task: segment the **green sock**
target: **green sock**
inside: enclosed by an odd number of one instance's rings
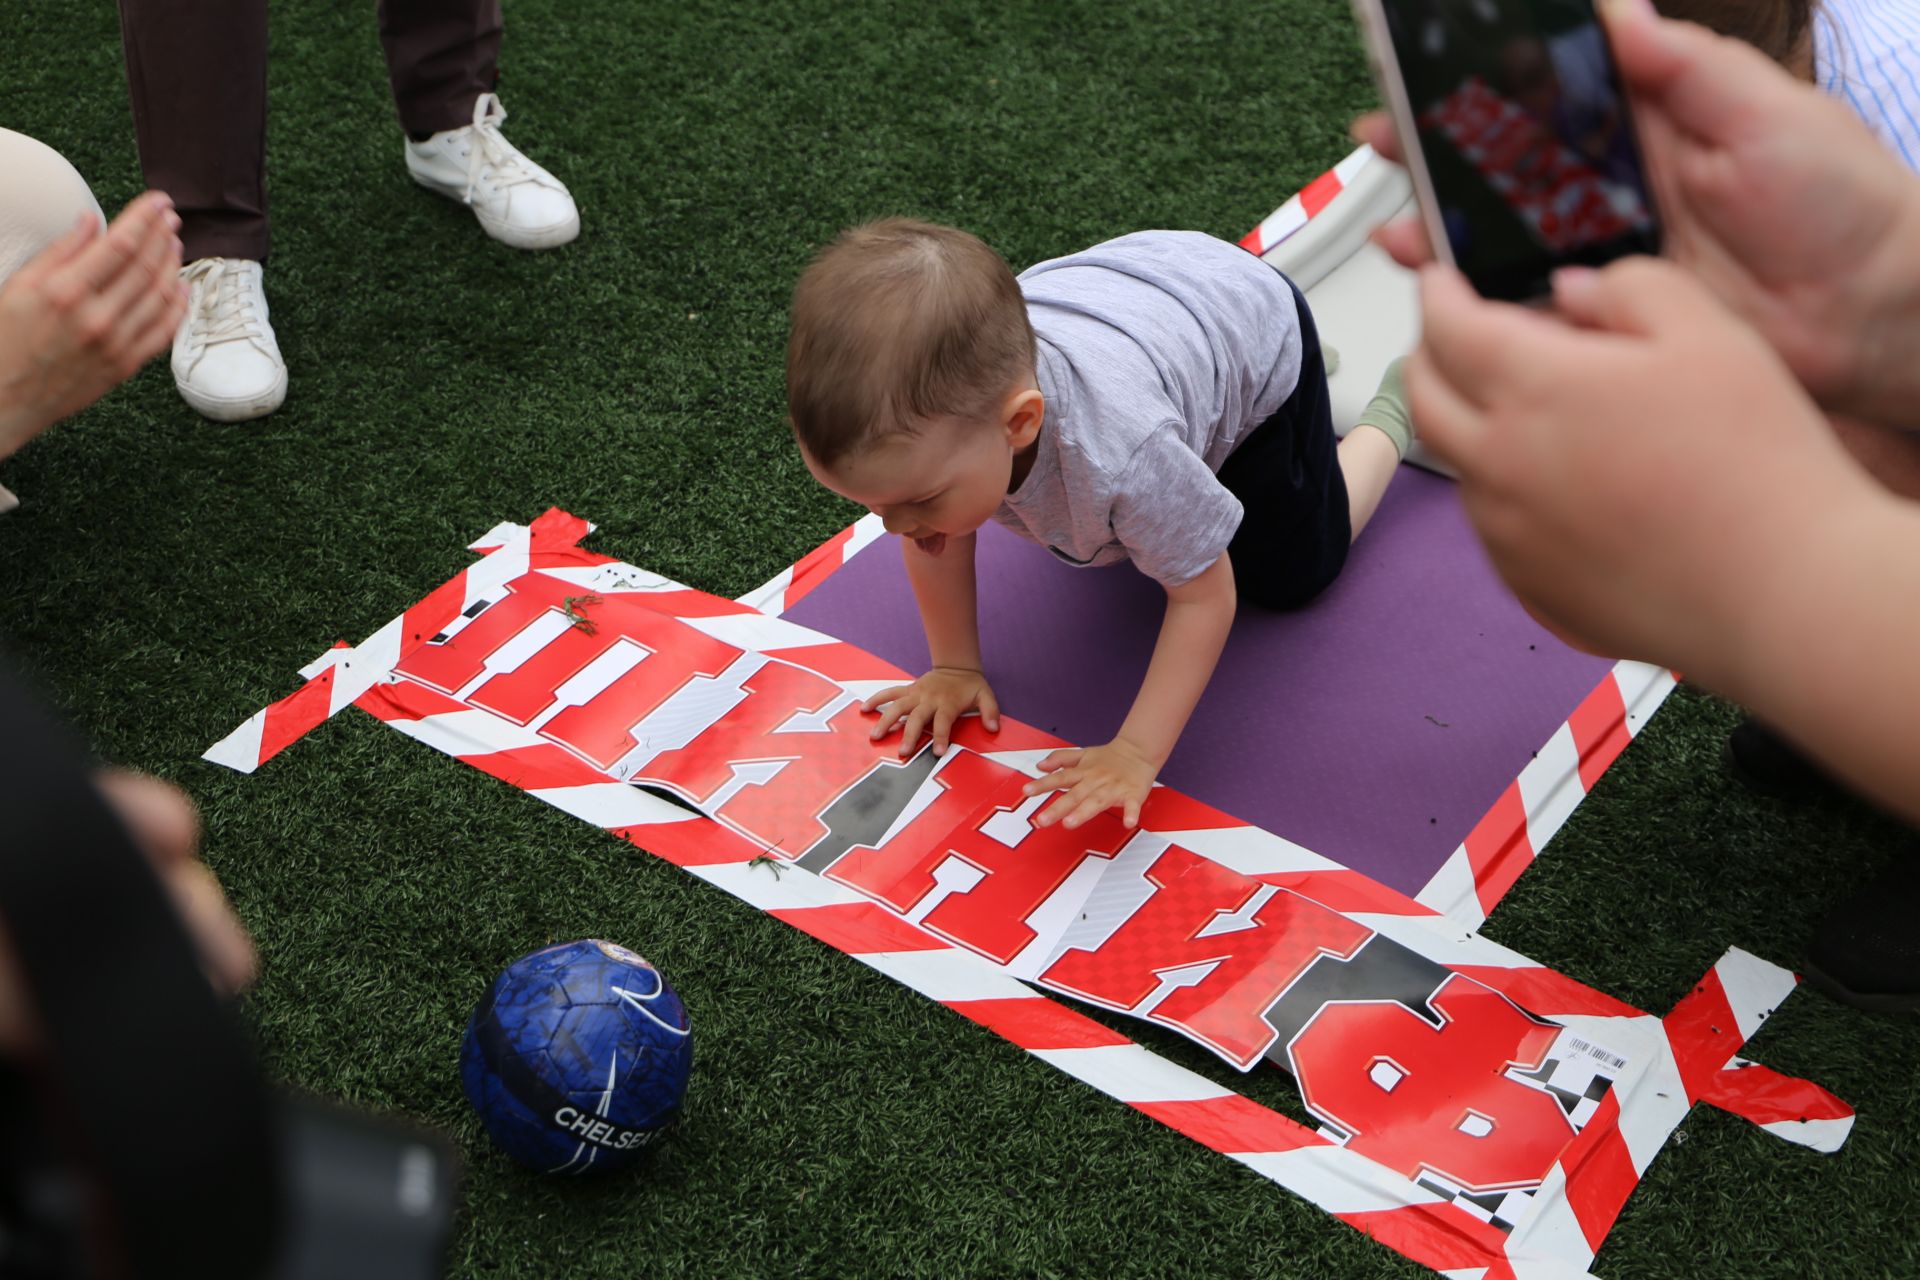
[[[1359,416],[1357,424],[1371,425],[1385,433],[1393,442],[1401,458],[1405,457],[1414,437],[1413,424],[1407,407],[1402,375],[1402,368],[1405,357],[1397,358],[1388,365],[1376,394]]]

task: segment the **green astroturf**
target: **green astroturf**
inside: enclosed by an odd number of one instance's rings
[[[100,755],[179,781],[203,807],[207,854],[258,941],[264,972],[248,1008],[278,1079],[449,1129],[471,1162],[453,1268],[460,1276],[1253,1274],[1335,1280],[1425,1273],[1294,1198],[816,942],[502,784],[347,713],[250,778],[200,763],[199,752],[294,683],[294,670],[336,638],[359,639],[460,567],[480,531],[558,504],[600,523],[593,546],[722,595],[753,587],[845,524],[854,512],[810,483],[782,428],[783,306],[810,248],[852,220],[903,212],[967,225],[1020,265],[1143,226],[1193,227],[1234,238],[1346,151],[1345,122],[1374,95],[1341,0],[1231,5],[1142,0],[990,0],[968,5],[776,0],[681,4],[530,0],[508,4],[502,87],[513,138],[571,185],[585,216],[579,243],[545,255],[514,254],[405,178],[368,0],[273,4],[269,178],[277,223],[268,294],[293,381],[286,408],[255,426],[211,426],[178,401],[162,362],[0,468],[27,507],[0,520],[0,640],[89,735]],[[1762,803],[1725,780],[1718,755],[1733,709],[1684,689],[1608,776],[1489,926],[1498,940],[1651,1011],[1665,1011],[1729,944],[1793,966],[1821,913],[1884,859],[1914,854],[1914,840],[1858,806]],[[1756,1059],[1831,1086],[1862,1112],[1845,1153],[1820,1157],[1705,1108],[1693,1113],[1630,1203],[1597,1264],[1608,1277],[1920,1275],[1916,1022],[1856,1015],[1806,991],[1789,1002],[1751,1048]],[[456,1085],[458,1037],[483,984],[510,958],[551,941],[595,935],[624,941],[661,964],[694,1012],[697,1057],[686,1120],[632,1176],[564,1183],[522,1174],[489,1149]],[[140,189],[111,4],[9,0],[0,13],[0,120],[66,152],[114,209]],[[1230,1075],[1182,1040],[1144,1028],[1142,1041],[1224,1081]],[[1244,1082],[1257,1097],[1301,1115],[1287,1076],[1262,1068]]]

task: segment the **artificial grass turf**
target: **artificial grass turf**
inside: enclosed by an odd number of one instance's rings
[[[515,255],[404,178],[369,4],[273,6],[269,180],[278,222],[267,286],[294,383],[285,409],[251,427],[207,425],[178,402],[162,363],[0,468],[28,506],[0,521],[0,638],[110,758],[178,780],[201,802],[212,862],[259,942],[264,976],[249,1003],[272,1072],[294,1085],[423,1118],[456,1134],[471,1160],[454,1273],[486,1277],[711,1274],[1266,1274],[1332,1280],[1426,1274],[1255,1177],[798,933],[519,793],[348,713],[248,779],[199,763],[199,752],[292,683],[294,669],[335,638],[358,639],[460,567],[473,535],[556,502],[601,524],[592,546],[723,595],[752,587],[845,524],[850,510],[808,481],[780,425],[785,296],[807,252],[846,222],[902,211],[970,226],[1020,265],[1141,226],[1190,226],[1234,237],[1346,151],[1345,122],[1374,97],[1340,0],[1287,0],[1261,7],[1164,3],[627,5],[531,0],[509,6],[502,89],[513,138],[571,184],[586,220],[580,243],[546,255]],[[1913,839],[1855,805],[1783,806],[1746,797],[1718,771],[1730,708],[1684,689],[1615,768],[1491,922],[1494,938],[1645,1008],[1664,1012],[1729,944],[1792,965],[1818,916],[1876,861],[1915,853]],[[1598,1261],[1605,1275],[1903,1276],[1920,1274],[1915,1022],[1855,1015],[1806,992],[1787,1004],[1752,1048],[1759,1061],[1821,1080],[1863,1115],[1846,1152],[1823,1158],[1701,1109],[1654,1165]],[[599,1182],[555,1182],[520,1173],[488,1148],[457,1090],[456,1047],[471,1002],[509,958],[551,941],[596,934],[629,943],[660,963],[693,1009],[698,1041],[688,1116],[638,1173]],[[113,209],[139,190],[112,11],[76,0],[13,0],[0,22],[0,120],[67,153]],[[1224,1069],[1174,1036],[1128,1025],[1148,1045],[1225,1081]],[[1288,1077],[1266,1068],[1235,1083],[1299,1116]]]

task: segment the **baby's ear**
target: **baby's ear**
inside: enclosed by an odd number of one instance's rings
[[[1017,451],[1027,448],[1037,439],[1045,419],[1045,403],[1043,394],[1036,388],[1028,387],[1011,394],[1003,404],[1003,425],[1010,446]]]

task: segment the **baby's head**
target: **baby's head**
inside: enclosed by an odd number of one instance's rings
[[[882,516],[888,530],[938,550],[938,535],[970,534],[990,518],[1007,491],[1015,457],[1036,440],[1044,411],[1034,376],[1034,339],[1021,293],[1008,264],[978,238],[957,229],[905,219],[890,219],[850,229],[821,251],[800,279],[794,294],[787,362],[789,417],[807,465],[820,483]]]

